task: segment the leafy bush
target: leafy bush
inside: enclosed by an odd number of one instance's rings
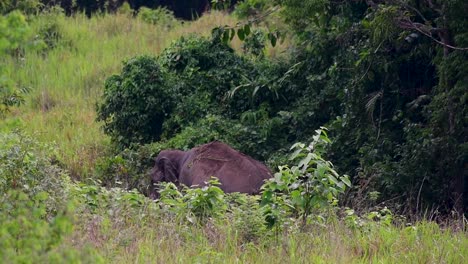
[[[266,10],[267,8],[272,6],[273,1],[267,0],[244,0],[237,4],[234,13],[238,18],[243,19],[256,16],[260,14]]]
[[[237,193],[226,194],[226,198],[229,203],[229,210],[231,213],[230,219],[234,229],[238,233],[238,238],[244,244],[252,242],[255,243],[265,239],[268,232],[264,215],[264,212],[260,206],[259,196],[248,195]]]
[[[61,21],[64,17],[63,9],[57,7],[53,7],[41,13],[39,16],[35,17],[34,24],[37,33],[35,41],[35,45],[39,46],[43,51],[47,51],[55,48],[61,45],[71,45],[71,42],[67,40],[64,34]]]
[[[193,36],[189,37],[184,37],[175,42],[160,55],[160,59],[161,65],[171,71],[177,79],[175,86],[178,96],[184,104],[179,104],[175,111],[175,116],[179,116],[179,125],[183,126],[187,124],[187,120],[197,119],[208,114],[221,114],[231,117],[238,117],[241,112],[253,106],[247,91],[243,91],[233,97],[228,96],[228,92],[241,84],[247,76],[251,76],[255,74],[255,69],[253,63],[238,55],[235,52],[231,47],[215,38],[211,39]]]
[[[174,17],[173,12],[163,7],[155,8],[157,9],[152,9],[144,7],[141,7],[138,12],[138,18],[147,23],[153,24],[156,25],[160,25],[166,28],[166,29],[170,29],[178,25],[179,24],[178,20]]]
[[[160,197],[159,200],[163,207],[163,209],[174,213],[179,220],[186,221],[196,224],[204,224],[208,218],[212,217],[215,218],[224,216],[227,209],[227,204],[224,192],[218,187],[220,184],[218,179],[214,178],[207,182],[207,186],[199,188],[189,188],[185,187],[181,193],[173,183],[161,183]]]
[[[26,14],[33,14],[37,13],[42,6],[41,0],[23,0],[19,1],[15,0],[2,0],[0,3],[0,14],[5,14],[10,12],[14,10],[18,10]]]
[[[275,225],[278,220],[283,217],[281,211],[287,210],[291,211],[293,215],[299,215],[305,224],[311,214],[332,206],[336,206],[338,201],[338,195],[345,192],[346,186],[351,187],[351,184],[347,176],[341,176],[334,170],[331,162],[325,160],[322,156],[325,152],[325,148],[327,144],[331,143],[325,131],[325,128],[317,129],[312,142],[307,146],[301,143],[296,143],[291,149],[295,150],[290,159],[301,158],[297,166],[290,167],[282,166],[279,167],[279,172],[275,173],[274,177],[265,183],[262,187],[262,204],[267,206],[267,211],[266,216],[270,226]]]
[[[0,16],[0,57],[18,50],[21,46],[25,44],[30,32],[30,28],[24,16],[18,11],[14,11],[4,16]],[[12,106],[19,105],[24,102],[24,93],[28,90],[22,89],[18,89],[15,82],[8,77],[4,72],[2,65],[0,65],[0,117],[1,119],[9,110]]]
[[[146,209],[150,210],[157,209],[149,205],[152,201],[136,190],[126,190],[118,187],[108,188],[103,187],[96,184],[88,184],[80,183],[73,186],[71,193],[72,197],[77,200],[79,206],[78,210],[82,213],[90,212],[94,214],[109,214],[113,216],[120,213],[125,215],[125,217],[131,217],[140,214],[140,210]]]
[[[264,56],[265,48],[265,44],[267,35],[264,31],[259,29],[255,29],[250,35],[246,37],[243,43],[242,48],[245,53],[253,55],[254,57],[263,58]]]
[[[217,40],[197,37],[182,38],[175,42],[160,55],[158,59],[145,56],[135,58],[125,63],[121,74],[112,76],[106,81],[103,101],[98,107],[98,120],[104,121],[104,131],[112,137],[113,141],[122,146],[129,146],[133,143],[149,143],[162,137],[168,139],[179,133],[184,128],[195,125],[198,121],[209,115],[218,115],[224,118],[239,118],[242,111],[255,107],[256,103],[251,100],[248,89],[243,89],[230,96],[229,91],[240,85],[246,76],[255,74],[253,64],[235,53],[229,46]]]
[[[173,105],[173,93],[169,90],[165,75],[155,58],[147,56],[140,56],[127,61],[124,66],[120,75],[114,75],[106,80],[103,98],[103,102],[98,105],[97,110],[98,115],[97,119],[104,122],[104,131],[111,136],[114,142],[122,146],[128,146],[132,143],[147,143],[159,139],[162,132],[162,126]]]
[[[0,54],[6,53],[16,49],[25,42],[28,36],[30,29],[25,17],[18,11],[14,11],[4,16],[0,16]]]
[[[284,143],[282,139],[278,139],[278,135],[282,130],[282,121],[268,118],[242,122],[238,120],[226,118],[220,115],[213,115],[209,114],[195,122],[185,127],[178,134],[165,135],[163,140],[148,145],[150,152],[156,155],[162,150],[169,148],[187,150],[197,146],[203,144],[216,140],[224,142],[241,152],[246,153],[258,159],[264,160],[273,155],[278,148]]]
[[[83,256],[77,250],[61,245],[65,238],[71,233],[73,225],[73,215],[74,211],[71,203],[70,190],[72,184],[68,175],[54,164],[55,149],[51,146],[40,144],[28,136],[18,133],[1,133],[0,138],[0,259],[13,263],[46,262],[75,262],[84,259],[94,262],[99,260],[98,256],[90,250],[89,255]]]
[[[114,156],[100,158],[96,163],[95,172],[97,173],[93,179],[99,181],[102,186],[108,187],[119,187],[129,190],[136,189],[142,193],[149,195],[149,190],[148,188],[150,184],[148,175],[148,171],[150,167],[154,166],[154,162],[153,157],[160,152],[155,150],[149,145],[144,145],[134,149],[125,149]]]

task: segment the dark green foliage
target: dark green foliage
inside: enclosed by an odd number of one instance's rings
[[[96,174],[94,180],[98,180],[102,186],[109,187],[120,187],[126,189],[137,189],[144,194],[148,194],[149,179],[147,176],[147,168],[154,165],[153,159],[151,158],[154,152],[150,152],[148,147],[142,147],[137,150],[125,149],[117,155],[112,157],[106,157],[102,158],[97,161],[95,170]]]
[[[251,99],[247,88],[232,94],[228,93],[240,85],[245,77],[256,75],[253,64],[235,53],[229,46],[215,39],[210,39],[195,37],[180,39],[163,52],[159,58],[141,57],[135,58],[125,63],[122,73],[111,77],[106,81],[103,101],[98,107],[98,120],[104,121],[104,131],[112,137],[113,141],[122,146],[129,146],[133,143],[148,143],[163,138],[169,139],[179,132],[185,127],[193,125],[209,114],[221,115],[225,118],[239,118],[243,111],[255,107],[256,103]]]
[[[103,98],[103,102],[98,105],[98,120],[104,121],[104,131],[111,136],[114,141],[122,146],[127,146],[133,143],[145,143],[159,139],[162,133],[162,126],[165,120],[172,109],[174,101],[174,96],[168,88],[167,81],[161,68],[155,58],[147,56],[140,56],[125,62],[121,74],[112,76],[106,80]]]
[[[177,104],[173,118],[166,128],[171,134],[177,131],[180,126],[187,125],[187,121],[193,121],[204,116],[209,112],[213,113],[225,111],[227,104],[219,104],[223,101],[227,101],[227,92],[241,82],[241,74],[247,72],[247,62],[243,61],[230,47],[222,43],[203,38],[193,36],[186,38],[182,38],[173,44],[160,55],[161,65],[173,73],[175,80],[175,90],[179,99],[183,103]]]
[[[401,196],[400,205],[405,203],[407,212],[434,206],[447,211],[454,208],[463,213],[462,197],[466,195],[466,177],[463,172],[466,161],[466,127],[466,89],[465,66],[468,46],[466,42],[467,27],[460,10],[467,10],[468,6],[464,1],[449,1],[433,5],[419,1],[380,1],[381,5],[374,5],[370,2],[356,1],[337,2],[317,0],[295,1],[277,1],[284,5],[283,15],[295,31],[295,35],[305,44],[297,59],[303,62],[304,68],[299,71],[303,75],[298,77],[308,84],[304,89],[305,93],[294,112],[305,127],[307,121],[328,123],[335,140],[332,149],[332,159],[339,169],[352,175],[359,191],[350,196],[354,204],[366,203],[368,194],[378,190],[382,200]],[[433,35],[432,39],[423,34],[436,28],[449,35]],[[422,27],[418,23],[435,26]],[[448,48],[445,43],[456,48]]]
[[[163,52],[160,56],[161,65],[166,68],[174,74],[177,80],[175,83],[176,91],[180,99],[183,104],[178,104],[175,111],[182,120],[189,118],[193,120],[204,116],[208,113],[221,113],[230,117],[238,117],[239,113],[251,106],[249,97],[245,96],[240,96],[236,98],[229,98],[228,92],[241,85],[245,77],[255,75],[255,69],[253,64],[249,61],[236,54],[233,49],[226,44],[215,39],[209,39],[192,36],[187,38],[182,38],[176,42]]]
[[[141,7],[138,12],[138,18],[148,23],[158,25],[163,25],[167,28],[165,29],[170,29],[174,27],[179,24],[179,23],[171,11],[165,8],[150,9],[145,7]]]
[[[256,57],[262,58],[264,56],[264,52],[266,39],[266,33],[261,30],[257,29],[252,32],[252,34],[245,38],[242,48],[243,49],[245,53],[250,54]]]
[[[358,1],[335,2],[322,0],[295,1],[276,1],[282,5],[282,15],[291,27],[293,36],[297,41],[288,58],[277,61],[261,57],[265,35],[251,31],[250,24],[215,28],[211,39],[195,37],[182,38],[162,53],[158,59],[164,73],[165,88],[173,102],[159,129],[162,141],[151,145],[152,154],[166,148],[188,149],[213,140],[221,140],[246,153],[275,165],[284,164],[287,149],[296,141],[312,142],[315,129],[325,124],[335,140],[327,154],[339,170],[350,175],[356,187],[348,193],[345,203],[361,206],[369,201],[373,204],[392,198],[395,207],[403,209],[408,213],[437,205],[446,212],[455,207],[461,213],[466,202],[467,182],[464,168],[466,163],[466,96],[467,26],[459,11],[468,8],[464,2],[456,0],[434,6],[410,1],[406,4],[382,1],[380,5]],[[258,58],[253,59],[235,54],[228,44],[237,35]],[[446,34],[427,36],[429,31],[445,30]],[[423,20],[429,21],[432,29],[421,27]],[[147,143],[156,138],[149,137],[140,142]]]
[[[269,127],[265,123],[260,128],[254,123],[243,123],[238,120],[224,118],[218,115],[208,115],[190,126],[185,127],[181,132],[167,140],[153,144],[155,153],[167,148],[180,149],[186,150],[202,144],[216,140],[224,142],[230,145],[240,151],[248,154],[258,159],[264,160],[268,158],[274,150],[280,147],[282,141],[275,142],[273,137],[269,133],[277,134],[275,130],[279,127]],[[266,118],[265,120],[259,120],[259,122],[271,122],[271,120]],[[274,133],[269,130],[274,130]]]
[[[237,4],[234,13],[238,18],[243,19],[251,17],[254,17],[260,14],[273,4],[273,1],[269,0],[244,0]]]
[[[332,163],[322,158],[326,151],[326,146],[331,143],[324,128],[317,129],[312,142],[307,146],[301,143],[295,143],[291,149],[294,151],[290,158],[291,160],[300,159],[296,166],[280,166],[278,171],[273,178],[266,182],[262,188],[262,203],[265,207],[266,220],[271,227],[278,225],[287,214],[292,214],[300,217],[305,225],[309,216],[314,213],[319,213],[330,206],[335,206],[338,202],[337,197],[345,191],[347,187],[352,187],[347,175],[341,176],[334,170]]]

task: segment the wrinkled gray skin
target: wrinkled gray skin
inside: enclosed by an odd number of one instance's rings
[[[272,177],[270,170],[262,163],[233,149],[229,146],[221,142],[215,141],[213,142],[199,146],[188,151],[172,150],[165,150],[160,152],[155,161],[155,166],[151,172],[151,182],[153,186],[160,182],[174,182],[177,186],[181,185],[198,187],[205,186],[211,176],[218,178],[221,184],[220,188],[226,193],[237,192],[251,194],[259,193],[261,187],[265,180]],[[158,197],[157,189],[153,187],[150,195],[153,199]]]

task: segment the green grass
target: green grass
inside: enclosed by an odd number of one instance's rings
[[[347,228],[343,222],[329,223],[325,226],[313,226],[305,231],[285,232],[276,239],[272,236],[253,242],[248,242],[241,240],[230,222],[217,223],[213,220],[204,226],[176,225],[170,220],[128,224],[124,225],[104,219],[95,218],[88,227],[75,232],[74,241],[66,241],[71,246],[76,247],[77,237],[81,239],[80,243],[90,245],[108,261],[114,263],[466,263],[468,259],[468,237],[466,233],[441,229],[437,224],[429,222],[420,222],[414,226],[402,227],[373,225],[367,230],[354,230]]]

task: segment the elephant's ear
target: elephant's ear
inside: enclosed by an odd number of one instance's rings
[[[178,180],[178,173],[174,165],[169,158],[162,158],[158,161],[158,165],[166,180],[167,181],[176,183]]]

